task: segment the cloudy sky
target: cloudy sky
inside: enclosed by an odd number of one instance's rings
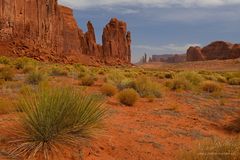
[[[187,48],[191,45],[199,45],[203,46],[215,40],[223,40],[236,43],[240,43],[240,0],[59,0],[59,2],[74,9],[74,13],[80,27],[86,32],[86,21],[91,20],[95,27],[98,43],[101,43],[101,36],[104,25],[108,22],[111,17],[116,17],[127,22],[128,24],[128,28],[132,33],[132,42],[133,62],[137,61],[145,52],[149,55],[156,54],[166,54],[185,53]]]

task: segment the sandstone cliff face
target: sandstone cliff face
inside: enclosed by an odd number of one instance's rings
[[[109,57],[114,57],[118,59],[119,60],[123,58],[124,61],[130,61],[131,59],[131,47],[130,49],[131,41],[131,37],[130,32],[127,32],[127,26],[125,22],[119,21],[115,18],[112,18],[109,24],[107,24],[103,31],[102,41],[103,43],[103,52],[104,56]]]
[[[199,47],[190,47],[187,51],[187,60],[190,61],[188,60],[193,61],[203,61],[204,59],[204,57],[201,51],[201,48]]]
[[[98,63],[106,63],[111,64],[130,63],[131,57],[131,48],[130,50],[131,41],[130,32],[127,32],[127,27],[126,23],[119,21],[115,18],[111,20],[109,24],[106,25],[103,35],[103,46],[96,43],[96,40],[94,28],[91,22],[87,23],[88,31],[85,33],[79,28],[76,21],[73,16],[73,11],[69,8],[58,5],[57,0],[0,0],[0,45],[1,49],[0,54],[4,54],[18,56],[28,56],[39,60],[58,61],[66,63],[76,62],[80,62],[89,64],[97,62]]]
[[[232,59],[240,57],[240,45],[238,44],[234,44],[222,41],[217,41],[210,44],[203,48],[197,47],[190,47],[187,52],[187,61],[196,61],[213,60],[218,59],[222,60],[227,59]]]

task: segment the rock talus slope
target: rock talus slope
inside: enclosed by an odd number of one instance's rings
[[[72,63],[70,62],[95,63],[120,64],[126,64],[130,63],[131,57],[131,39],[130,32],[127,31],[127,24],[114,18],[105,26],[103,34],[103,45],[97,44],[93,24],[89,21],[87,24],[88,31],[85,33],[79,28],[75,19],[74,20],[73,11],[69,8],[58,5],[57,0],[0,0],[0,46],[1,48],[0,55],[27,56],[40,60]]]

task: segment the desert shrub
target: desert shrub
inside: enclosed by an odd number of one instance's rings
[[[4,68],[0,68],[0,79],[2,79],[6,81],[11,81],[13,79],[14,75],[13,69],[9,67],[2,67]]]
[[[112,71],[108,76],[106,80],[107,82],[112,84],[116,86],[117,86],[121,85],[122,81],[126,78],[123,74],[117,71]]]
[[[193,72],[188,71],[190,72],[180,72],[177,76],[180,78],[184,78],[189,81],[192,85],[196,85],[200,84],[203,80],[202,76],[196,72],[191,71]]]
[[[71,88],[42,88],[35,92],[29,91],[22,95],[17,106],[23,111],[23,114],[19,115],[17,126],[12,129],[13,137],[14,141],[11,141],[13,148],[13,154],[30,159],[36,159],[33,157],[43,157],[39,159],[52,159],[62,155],[59,151],[67,149],[70,153],[80,148],[93,137],[97,136],[102,129],[103,121],[106,115],[107,110],[103,106],[103,98],[95,95],[86,95]]]
[[[76,64],[72,65],[77,69],[78,72],[88,72],[88,68],[80,64]]]
[[[162,73],[156,73],[154,76],[160,79],[164,79],[165,77],[166,76]]]
[[[4,56],[0,56],[0,64],[10,64],[10,59]]]
[[[92,75],[87,75],[81,78],[81,85],[86,86],[91,86],[95,83],[96,79],[97,78]]]
[[[139,96],[137,92],[133,89],[126,89],[122,90],[118,95],[118,98],[121,103],[128,106],[133,106],[137,100]]]
[[[180,153],[178,159],[181,160],[238,160],[240,156],[240,142],[239,138],[235,139],[222,140],[216,139],[206,140],[202,142],[188,152],[184,151],[185,152]]]
[[[86,76],[87,76],[88,73],[86,72],[79,72],[78,75],[78,79],[80,79]]]
[[[105,84],[101,87],[101,91],[104,95],[109,96],[114,96],[117,92],[118,91],[116,87],[114,85],[110,84]]]
[[[29,73],[34,71],[35,69],[36,68],[32,65],[28,64],[29,65],[25,65],[23,69],[23,73]]]
[[[27,83],[34,85],[38,85],[40,82],[44,80],[44,76],[43,73],[40,72],[36,70],[37,71],[30,72],[27,77],[26,82],[27,80]]]
[[[135,83],[134,80],[127,78],[123,79],[117,86],[117,87],[120,91],[121,90],[128,88],[134,88],[135,87]]]
[[[27,65],[33,61],[29,58],[23,57],[19,58],[17,58],[14,63],[16,69],[22,69]]]
[[[101,75],[105,75],[105,70],[102,69],[98,71],[98,74]]]
[[[141,97],[154,97],[158,98],[162,97],[161,89],[159,84],[154,82],[147,78],[143,78],[145,77],[141,78],[140,78],[134,81],[134,89],[138,92]]]
[[[168,73],[165,73],[164,77],[167,79],[173,79],[174,77],[174,73],[170,72],[166,72]]]
[[[221,86],[216,82],[212,81],[204,81],[201,85],[203,91],[210,93],[218,92],[222,90]]]
[[[172,90],[187,90],[191,89],[191,84],[184,78],[175,78],[175,79],[167,81],[165,84],[166,86]]]
[[[50,75],[53,76],[67,76],[68,74],[68,73],[65,69],[58,67],[53,67],[51,70],[51,71]]]
[[[233,85],[240,85],[240,78],[232,78],[228,80],[228,84]]]
[[[217,75],[216,78],[217,81],[223,83],[227,83],[227,79],[223,76],[221,75]]]

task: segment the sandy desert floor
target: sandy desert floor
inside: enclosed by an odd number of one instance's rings
[[[105,122],[105,129],[103,133],[77,153],[71,153],[69,158],[62,159],[82,160],[80,159],[93,160],[172,160],[177,159],[177,155],[183,150],[188,151],[196,144],[207,138],[230,138],[239,135],[228,128],[235,125],[234,122],[239,117],[240,111],[240,85],[230,85],[226,83],[220,83],[223,90],[221,93],[214,95],[197,90],[175,91],[170,90],[164,86],[166,79],[160,79],[153,76],[152,79],[162,85],[162,98],[155,98],[152,102],[147,98],[141,98],[131,107],[123,105],[114,97],[107,98],[106,106],[109,110],[109,114]],[[186,70],[190,69],[200,71],[200,70],[209,71],[230,71],[239,72],[240,66],[239,60],[231,60],[222,62],[218,61],[178,64],[148,64],[138,67],[145,74],[166,71],[176,72],[173,70]],[[21,70],[14,70],[15,76],[13,81],[2,82],[0,89],[0,100],[4,102],[0,108],[8,107],[9,108],[17,101],[19,93],[25,82],[26,74]],[[19,113],[14,110],[9,113],[4,112],[0,114],[0,160],[9,160],[15,158],[8,154],[8,137],[4,130],[12,123]],[[65,86],[66,84],[75,88],[80,88],[79,80],[71,76],[48,76],[48,82],[50,86]],[[104,82],[105,75],[99,74],[98,79],[93,86],[87,87],[86,91],[92,93],[100,93],[100,88]],[[126,68],[117,68],[121,70],[126,70]],[[133,67],[134,71],[137,68]],[[45,66],[51,66],[50,64]]]

